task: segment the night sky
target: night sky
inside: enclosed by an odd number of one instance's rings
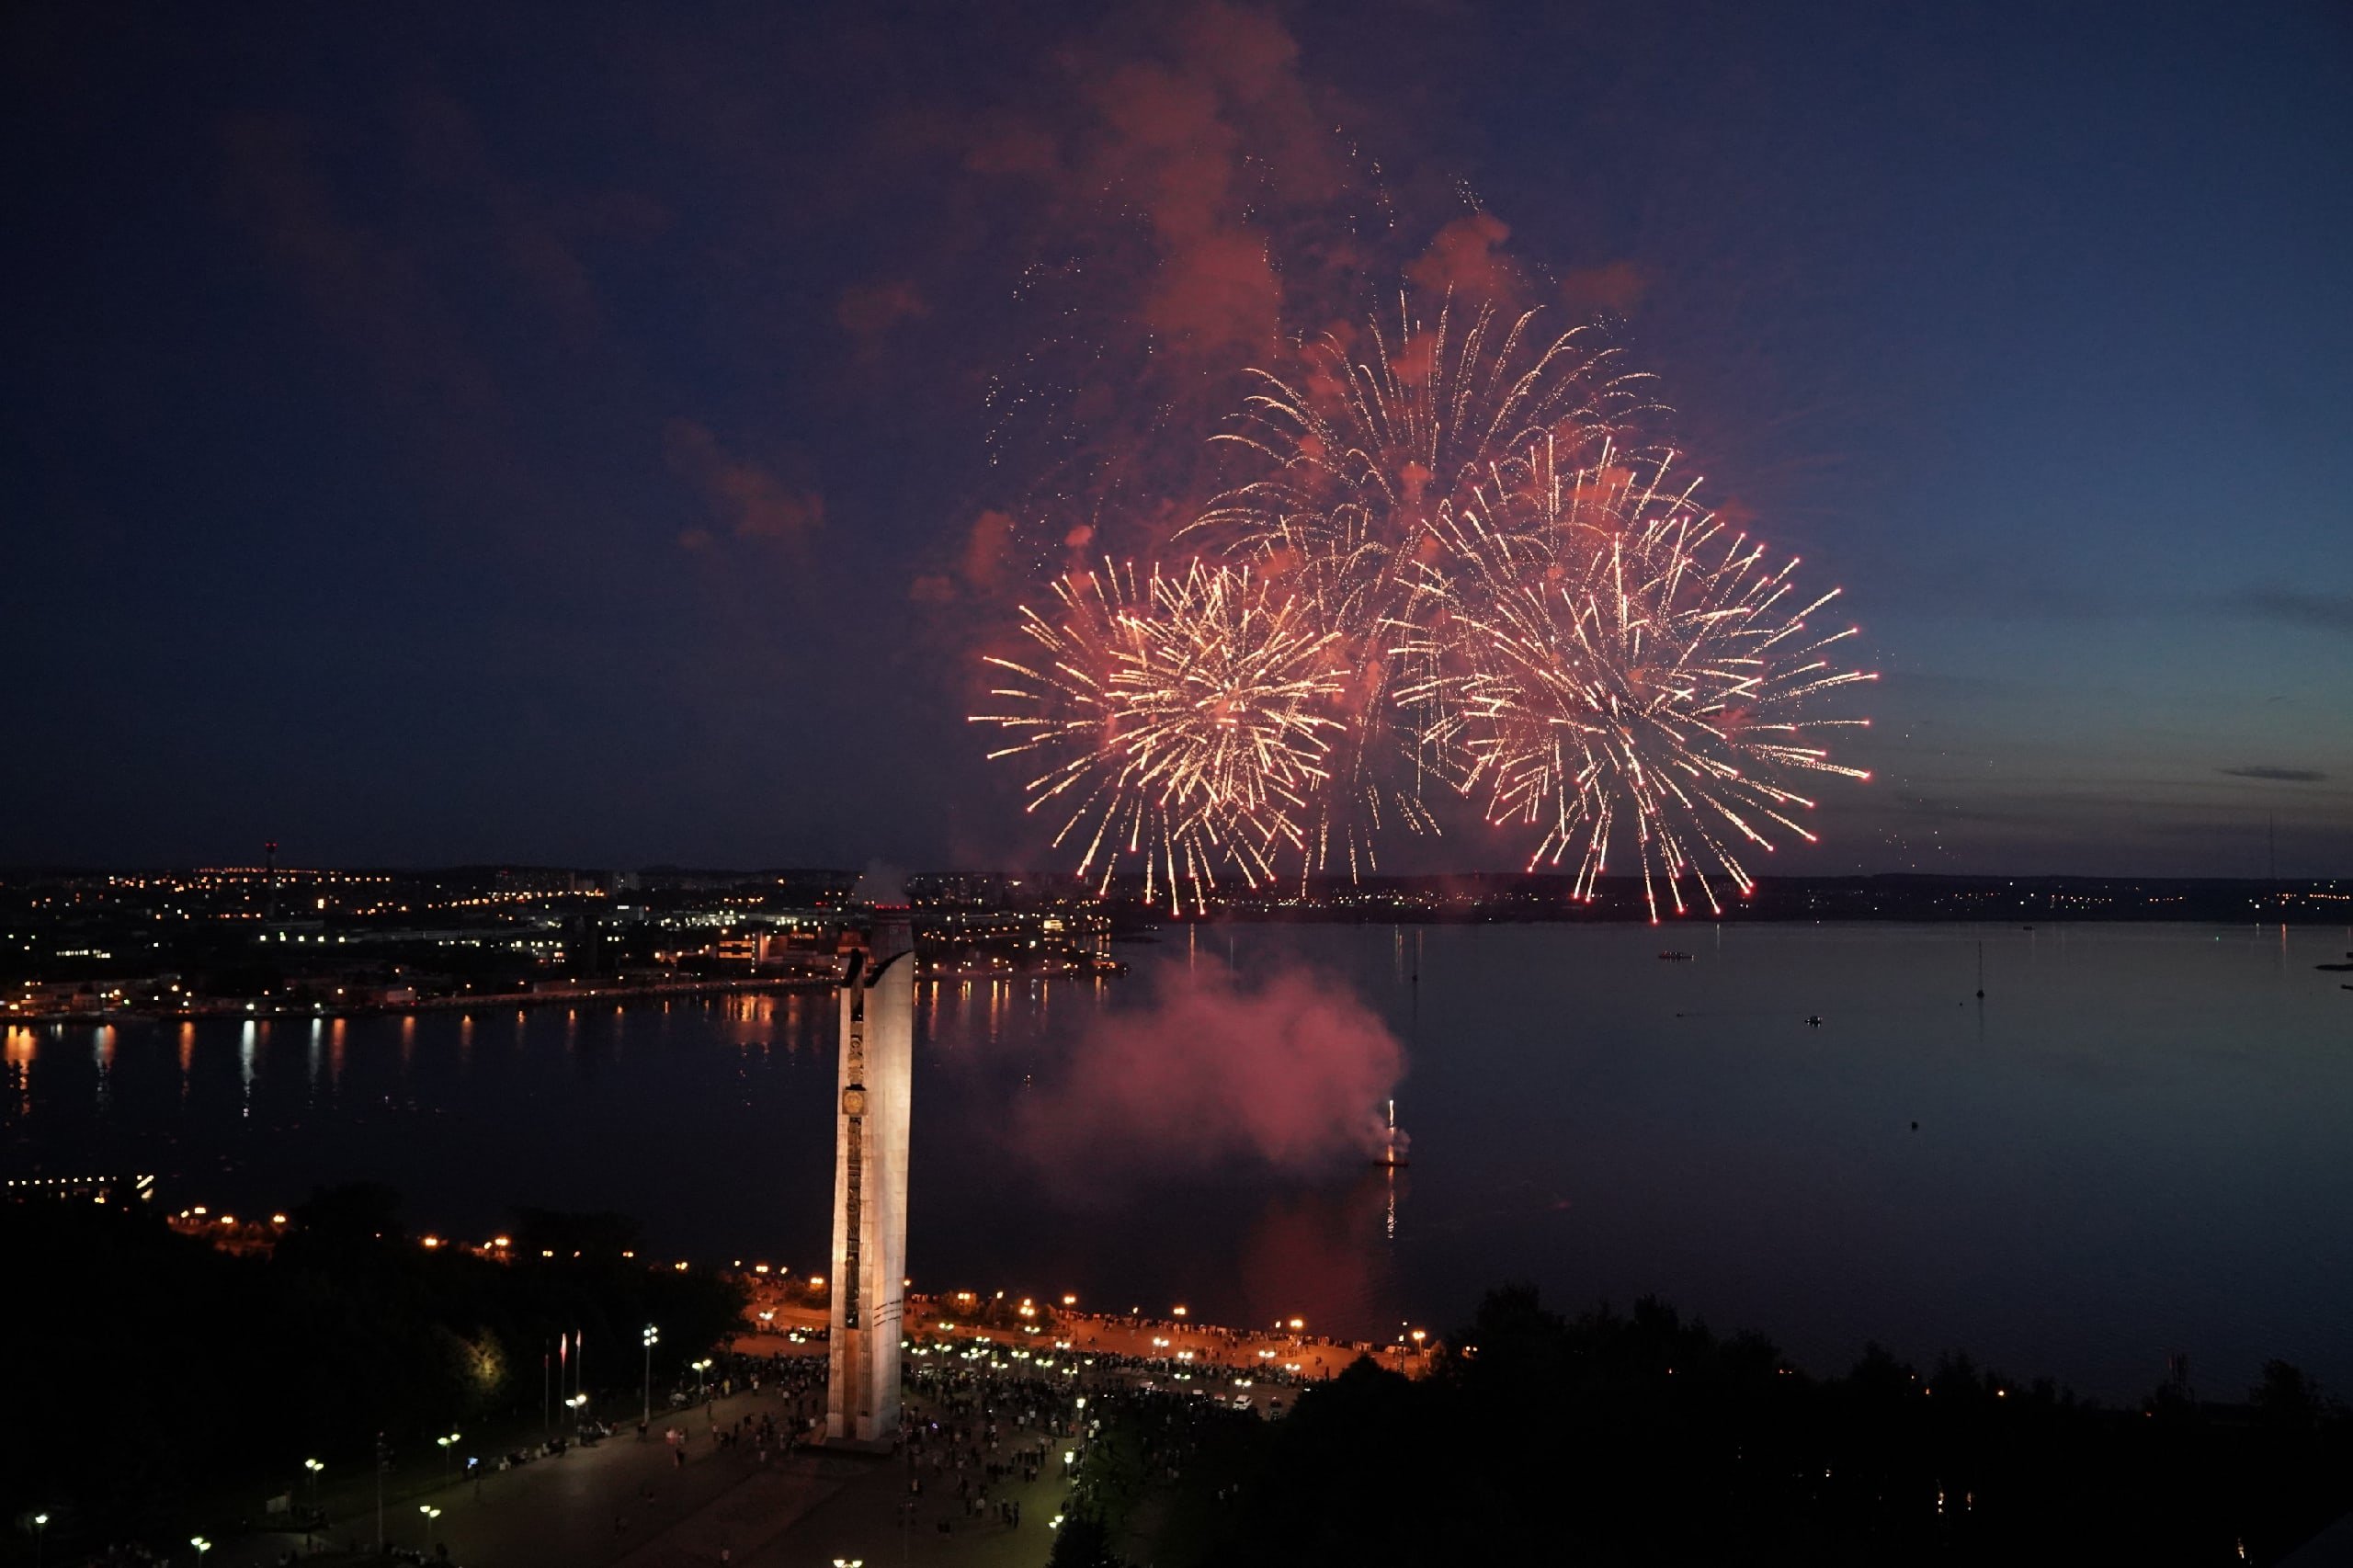
[[[1882,678],[1852,755],[1877,780],[1825,793],[1819,849],[1785,851],[1762,869],[2263,874],[2353,875],[2353,12],[2341,6],[1449,5],[1396,3],[916,13],[844,6],[13,6],[0,27],[8,205],[0,548],[6,619],[0,862],[250,863],[266,837],[303,864],[1017,865],[1040,856],[1013,778],[966,722],[980,653],[1089,526],[1097,548],[1146,552],[1201,481],[1203,441],[1264,344],[1420,288],[1486,289],[1566,324],[1597,314],[1648,369],[1712,499],[1847,594]],[[1509,867],[1525,846],[1472,833],[1427,864]]]

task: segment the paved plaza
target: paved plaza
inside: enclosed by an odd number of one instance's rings
[[[765,1419],[787,1434],[823,1410],[822,1385],[766,1382],[682,1411],[659,1411],[642,1439],[632,1419],[608,1440],[386,1503],[383,1536],[393,1549],[446,1550],[460,1568],[668,1568],[725,1563],[731,1568],[827,1568],[835,1560],[956,1568],[1035,1568],[1050,1556],[1052,1521],[1070,1496],[1060,1455],[1084,1447],[1068,1430],[1074,1413],[1063,1399],[1040,1400],[1034,1391],[1046,1382],[1071,1393],[1117,1385],[1191,1389],[1268,1413],[1287,1405],[1297,1387],[1270,1369],[1310,1381],[1333,1375],[1365,1348],[1279,1330],[1248,1333],[1173,1319],[1064,1314],[1050,1327],[976,1327],[950,1317],[958,1300],[918,1298],[910,1307],[927,1351],[909,1362],[912,1382],[924,1368],[968,1369],[966,1392],[1030,1389],[1029,1426],[1004,1417],[994,1445],[974,1432],[952,1447],[972,1468],[805,1447],[759,1447],[752,1437]],[[334,1561],[360,1562],[375,1538],[375,1512],[365,1494],[347,1484],[337,1495],[334,1523],[316,1542]],[[299,1536],[264,1535],[222,1544],[207,1568],[264,1568],[303,1543]],[[1013,1472],[986,1483],[987,1508],[977,1512],[960,1496],[960,1479],[977,1491],[989,1463],[1041,1449],[1048,1457],[1035,1481]],[[770,1332],[741,1337],[733,1347],[747,1355],[822,1355],[822,1346]],[[1038,1375],[1039,1359],[1097,1362],[1076,1384]],[[910,1390],[910,1419],[957,1423],[958,1412]],[[1392,1346],[1380,1358],[1411,1371],[1421,1358]],[[1004,1522],[1002,1504],[1018,1504],[1018,1525]]]
[[[392,1548],[427,1548],[426,1506],[442,1510],[430,1523],[430,1540],[465,1568],[676,1568],[726,1562],[752,1568],[826,1567],[835,1559],[967,1568],[1042,1564],[1051,1551],[1050,1520],[1068,1492],[1061,1478],[1000,1486],[993,1494],[1020,1500],[1024,1522],[1017,1528],[964,1517],[954,1492],[942,1486],[911,1500],[902,1460],[801,1449],[761,1462],[749,1444],[722,1449],[710,1435],[744,1416],[772,1412],[777,1401],[765,1392],[738,1394],[670,1420],[691,1432],[682,1467],[656,1429],[642,1443],[631,1430],[600,1444],[387,1506],[385,1535]],[[262,1535],[225,1543],[209,1558],[210,1568],[261,1568],[302,1545],[301,1536]],[[337,1560],[358,1560],[374,1538],[373,1509],[339,1519],[317,1541]]]

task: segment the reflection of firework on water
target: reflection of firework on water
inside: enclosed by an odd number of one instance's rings
[[[1014,680],[991,693],[1005,708],[974,719],[1009,730],[1014,739],[991,756],[1037,753],[1047,768],[1028,783],[1029,809],[1063,816],[1054,844],[1081,843],[1080,872],[1105,887],[1127,860],[1142,866],[1147,902],[1165,895],[1177,912],[1188,889],[1198,907],[1229,867],[1254,887],[1273,877],[1279,855],[1305,852],[1302,813],[1324,780],[1326,755],[1338,724],[1325,710],[1342,687],[1333,633],[1245,567],[1194,564],[1180,575],[1150,575],[1107,563],[1104,573],[1069,575],[1053,585],[1061,610],[1052,619],[1025,609],[1023,629],[1038,650],[1024,662],[992,657],[986,662]]]
[[[1413,320],[1402,300],[1394,326],[1375,320],[1356,345],[1330,335],[1306,349],[1295,372],[1255,371],[1259,385],[1221,440],[1268,471],[1217,496],[1187,531],[1225,555],[1250,559],[1304,600],[1319,623],[1336,632],[1348,675],[1328,784],[1317,797],[1305,870],[1362,873],[1377,866],[1375,839],[1391,826],[1416,833],[1435,827],[1422,796],[1436,760],[1427,731],[1441,715],[1412,696],[1434,689],[1415,653],[1429,645],[1421,620],[1432,604],[1419,570],[1438,558],[1461,512],[1482,506],[1481,496],[1523,490],[1535,452],[1577,455],[1603,442],[1631,405],[1631,378],[1612,373],[1613,352],[1579,329],[1548,339],[1535,330],[1536,312],[1507,319],[1484,307],[1458,320],[1449,301],[1430,324]]]
[[[1695,507],[1690,486],[1667,488],[1667,460],[1636,464],[1606,447],[1592,466],[1561,472],[1540,460],[1500,528],[1474,511],[1449,520],[1443,562],[1423,570],[1426,597],[1444,608],[1433,692],[1464,791],[1483,797],[1490,822],[1525,822],[1543,834],[1529,865],[1578,857],[1577,894],[1589,898],[1616,837],[1630,842],[1654,920],[1662,885],[1679,915],[1688,877],[1711,911],[1721,909],[1715,877],[1747,893],[1754,883],[1740,856],[1748,846],[1769,851],[1774,828],[1814,841],[1792,815],[1814,805],[1790,784],[1804,772],[1867,779],[1867,772],[1833,763],[1813,732],[1869,721],[1805,719],[1802,706],[1822,691],[1876,677],[1834,666],[1824,652],[1857,631],[1811,632],[1808,619],[1838,597],[1837,589],[1803,602],[1791,580],[1798,560],[1771,565],[1762,547]]]

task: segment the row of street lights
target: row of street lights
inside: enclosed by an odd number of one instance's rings
[[[645,1361],[641,1418],[650,1422],[651,1351],[661,1341],[658,1325],[646,1324],[641,1335]],[[447,1483],[455,1447],[461,1441],[461,1434],[454,1431],[434,1439],[444,1454],[444,1479]],[[46,1526],[51,1517],[44,1512],[29,1517],[36,1537],[36,1568],[42,1562]],[[326,1466],[313,1457],[301,1461],[309,1476],[313,1509],[317,1506],[319,1477]],[[688,1364],[698,1374],[698,1400],[707,1397],[707,1373],[715,1363],[708,1357]],[[201,1536],[190,1538],[197,1550],[199,1564],[213,1544]],[[428,1548],[431,1540],[431,1521],[440,1516],[440,1509],[423,1505],[420,1510],[426,1517]],[[577,1415],[587,1402],[584,1392],[563,1402]],[[1296,1336],[1304,1330],[1304,1321],[1295,1316],[1281,1324]],[[1425,1348],[1426,1331],[1415,1330],[1411,1335],[1417,1354]],[[835,1568],[862,1568],[862,1560],[836,1560]],[[1188,1309],[1180,1305],[1173,1309],[1177,1317],[1188,1316]],[[1065,1306],[1075,1304],[1075,1296],[1063,1297]]]
[[[36,1537],[36,1568],[42,1561],[45,1545],[45,1529],[51,1517],[44,1511],[32,1514],[29,1518]],[[203,1535],[190,1537],[190,1543],[196,1550],[200,1568],[205,1555],[214,1545]]]
[[[645,1353],[644,1418],[650,1421],[651,1350],[660,1341],[659,1326],[649,1324],[642,1330],[642,1344]],[[36,1568],[42,1562],[45,1551],[45,1530],[51,1516],[40,1511],[28,1517],[36,1538]],[[444,1482],[448,1482],[455,1449],[461,1440],[461,1434],[455,1430],[434,1438],[444,1456]],[[317,1507],[319,1479],[326,1465],[313,1457],[301,1461],[307,1473],[313,1513]],[[698,1397],[705,1392],[707,1373],[715,1363],[708,1357],[689,1363],[698,1373]],[[433,1521],[441,1516],[441,1509],[424,1504],[419,1508],[426,1522],[426,1545],[431,1547]],[[190,1537],[190,1544],[196,1548],[199,1566],[213,1544],[204,1536]],[[568,1397],[563,1403],[577,1415],[588,1402],[585,1392]],[[836,1560],[836,1568],[862,1568],[862,1560]],[[381,1490],[378,1502],[381,1520]]]

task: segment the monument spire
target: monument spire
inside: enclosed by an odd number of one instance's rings
[[[868,948],[851,952],[840,992],[840,1062],[826,1437],[829,1444],[889,1446],[896,1437],[900,1408],[915,955],[906,904],[876,900]]]

